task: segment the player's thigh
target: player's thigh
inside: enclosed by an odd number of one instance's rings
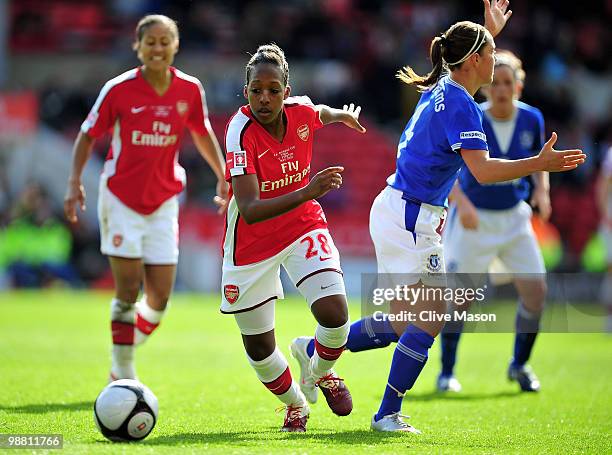
[[[167,265],[149,264],[145,264],[144,268],[145,272],[144,285],[144,291],[147,296],[147,304],[152,308],[156,310],[164,310],[169,299],[174,285],[176,273],[176,265],[172,264]]]
[[[166,201],[154,212],[146,217],[146,223],[145,232],[143,236],[143,260],[145,264],[158,265],[176,265],[178,261],[179,250],[178,249],[179,234],[178,217],[178,199],[175,195]]]
[[[101,243],[100,250],[104,255],[126,258],[143,258],[143,253],[142,244],[146,229],[146,223],[145,216],[130,209],[111,192],[106,185],[105,179],[102,179],[100,183],[98,205],[98,213]]]
[[[241,334],[247,336],[260,335],[274,329],[275,325],[275,299],[258,307],[234,313],[235,319]]]
[[[280,267],[282,260],[282,252],[274,256],[259,262],[242,266],[234,266],[230,258],[224,257],[222,273],[222,289],[221,312],[225,314],[231,314],[261,306],[276,299],[282,299],[284,295],[280,275]]]
[[[535,275],[534,280],[546,273],[543,257],[530,221],[531,215],[531,210],[526,204],[522,204],[516,214],[517,219],[513,235],[500,252],[499,257],[508,271],[516,275],[531,275]]]
[[[274,350],[276,346],[274,333],[275,317],[275,299],[263,305],[256,308],[240,312],[234,314],[235,319],[242,336],[243,344],[247,353],[252,360],[262,360],[269,356]]]
[[[370,214],[370,234],[375,247],[378,271],[378,288],[399,285],[411,285],[422,282],[428,285],[436,286],[445,284],[445,265],[443,251],[439,235],[431,228],[428,233],[411,231],[406,228],[408,214],[405,201],[398,197],[396,190],[386,188],[374,201]],[[417,220],[430,219],[435,216],[424,205],[416,210]],[[432,225],[437,222],[425,223],[416,222],[416,226],[427,224]]]
[[[304,235],[293,243],[282,263],[290,278],[298,290],[311,306],[317,301],[330,296],[339,296],[332,299],[326,299],[327,303],[339,309],[346,306],[346,293],[340,263],[339,253],[328,230],[324,229],[317,229]]]

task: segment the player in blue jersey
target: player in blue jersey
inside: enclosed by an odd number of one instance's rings
[[[445,257],[448,272],[486,274],[496,259],[509,272],[520,297],[515,323],[516,331],[513,357],[508,370],[509,379],[516,380],[523,391],[539,391],[539,380],[527,364],[539,329],[540,318],[544,307],[546,287],[544,262],[530,222],[532,211],[526,200],[531,192],[527,177],[488,185],[480,185],[468,168],[464,167],[451,194],[452,204],[447,227],[444,232]],[[540,110],[519,101],[525,76],[520,59],[509,51],[499,51],[496,56],[493,84],[487,89],[488,102],[481,104],[484,115],[483,124],[491,157],[515,160],[536,155],[544,143],[544,122]],[[461,385],[453,373],[458,343],[463,327],[463,321],[453,320],[446,324],[441,335],[442,370],[437,380],[438,391],[461,391]],[[538,208],[539,216],[546,221],[551,213],[547,172],[539,172],[532,175],[534,185],[530,204]]]
[[[419,76],[408,66],[397,75],[401,80],[423,92],[414,112],[399,140],[396,172],[388,178],[386,187],[377,197],[372,206],[370,218],[370,231],[375,247],[380,277],[401,278],[396,284],[420,293],[416,299],[408,300],[399,295],[389,302],[391,314],[381,318],[375,316],[362,319],[351,325],[346,349],[353,352],[387,346],[397,341],[381,406],[371,421],[371,429],[379,431],[420,432],[403,420],[400,411],[404,395],[414,384],[426,362],[429,349],[444,323],[439,317],[446,315],[446,303],[435,290],[443,290],[445,269],[441,238],[448,196],[464,161],[480,183],[490,183],[518,178],[540,171],[564,171],[576,168],[586,157],[580,150],[555,151],[556,133],[548,141],[537,156],[518,160],[506,160],[490,157],[482,122],[483,113],[472,97],[479,88],[492,82],[495,47],[493,38],[501,31],[510,15],[507,0],[495,1],[483,0],[485,9],[485,27],[468,21],[456,23],[431,42],[430,53],[433,69],[426,77]],[[303,379],[309,378],[307,357],[313,353],[313,340],[303,337],[293,340],[291,348],[293,356],[299,361]],[[314,399],[317,391],[305,380],[300,384],[308,400]],[[410,323],[401,319],[407,313],[430,315]]]

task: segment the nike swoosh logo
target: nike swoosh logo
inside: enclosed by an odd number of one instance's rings
[[[146,108],[146,106],[142,106],[140,107],[132,107],[131,109],[131,113],[136,114],[141,112],[145,110]]]
[[[332,284],[325,286],[321,286],[321,290],[324,290],[331,287],[335,285],[337,283],[332,283]]]
[[[262,153],[258,155],[258,158],[260,158],[264,156],[270,149],[269,147],[267,150],[266,150]]]
[[[332,257],[328,257],[324,258],[319,257],[320,262],[321,261],[325,261],[331,259],[332,259]]]

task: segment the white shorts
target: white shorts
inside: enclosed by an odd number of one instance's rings
[[[526,202],[522,201],[513,208],[505,210],[492,210],[478,209],[479,225],[478,230],[468,230],[463,227],[459,218],[455,206],[451,208],[448,224],[444,232],[445,257],[448,272],[485,274],[489,272],[498,272],[502,270],[511,274],[542,274],[546,272],[541,252],[531,225],[532,209]]]
[[[339,253],[327,229],[316,229],[302,236],[290,245],[274,256],[259,262],[242,266],[233,265],[230,257],[225,257],[223,263],[221,313],[233,314],[252,310],[276,299],[283,299],[284,295],[280,275],[280,265],[284,267],[293,283],[310,304],[323,297],[334,295],[345,295],[345,290],[340,263]]]
[[[446,216],[446,208],[418,202],[406,198],[401,191],[388,186],[376,197],[370,212],[370,232],[375,248],[379,274],[394,274],[396,277],[387,276],[391,283],[410,285],[415,284],[420,280],[427,286],[444,286],[446,282],[444,275],[445,267],[441,238],[441,233]]]
[[[127,258],[142,258],[145,264],[169,265],[178,263],[178,213],[179,209],[178,198],[174,196],[166,201],[152,214],[144,215],[134,211],[118,199],[108,188],[106,184],[106,178],[102,177],[100,183],[98,206],[98,215],[100,228],[101,246],[100,251],[106,255]]]

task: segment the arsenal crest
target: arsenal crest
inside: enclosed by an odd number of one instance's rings
[[[117,234],[113,236],[112,242],[114,247],[119,247],[122,243],[123,239],[122,235],[118,234]]]
[[[309,136],[309,129],[308,125],[305,124],[298,127],[297,132],[299,138],[304,141],[307,141]]]
[[[234,304],[237,300],[239,296],[239,287],[235,285],[229,284],[228,284],[224,286],[224,292],[225,298],[230,304]]]
[[[180,116],[182,116],[186,113],[188,109],[188,105],[187,101],[181,100],[179,102],[178,100],[176,104],[177,112],[178,112]]]

